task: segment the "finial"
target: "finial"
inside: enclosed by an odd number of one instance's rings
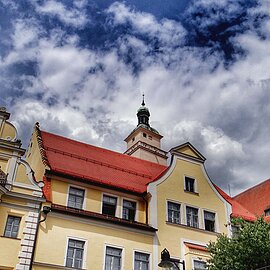
[[[144,92],[142,96],[143,97],[142,102],[142,104],[140,105],[145,106],[144,97]]]

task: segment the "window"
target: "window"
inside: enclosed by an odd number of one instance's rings
[[[185,177],[185,190],[191,192],[195,192],[195,179],[189,177]]]
[[[194,260],[194,270],[206,270],[207,269],[206,266],[206,262],[197,260]]]
[[[146,139],[147,135],[146,133],[145,133],[143,133],[143,137],[145,137]]]
[[[135,252],[135,259],[134,266],[135,266],[134,270],[148,270],[149,268],[149,254],[142,253],[138,252]]]
[[[204,220],[205,230],[213,232],[215,231],[215,213],[210,212],[206,211],[204,211]]]
[[[105,270],[120,270],[121,268],[121,263],[122,249],[110,247],[106,247],[106,251],[105,266]]]
[[[123,219],[127,219],[128,220],[133,221],[135,220],[136,208],[136,202],[129,201],[127,200],[123,200],[123,211],[122,215]]]
[[[84,195],[85,191],[83,189],[73,188],[75,187],[70,187],[69,191],[68,200],[68,207],[76,208],[78,209],[82,209],[83,207]]]
[[[66,259],[66,265],[67,267],[82,268],[83,262],[83,255],[85,242],[77,240],[69,239],[68,244],[67,254]]]
[[[198,228],[198,209],[191,207],[186,207],[187,224],[187,226]]]
[[[21,219],[20,217],[10,216],[8,216],[6,225],[4,235],[6,237],[17,238],[18,233],[19,229],[19,227]]]
[[[168,202],[168,222],[180,224],[181,223],[180,220],[180,204],[171,202]]]
[[[263,212],[265,212],[265,216],[270,216],[270,208],[267,209]]]
[[[115,197],[113,197],[105,195],[103,197],[102,214],[108,215],[111,216],[115,216],[117,202],[117,198]]]

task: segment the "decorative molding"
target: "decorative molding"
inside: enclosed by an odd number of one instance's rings
[[[140,148],[150,152],[163,158],[167,159],[167,152],[156,147],[152,146],[151,145],[141,141],[139,141],[133,145],[123,153],[127,155],[132,155],[134,152]]]

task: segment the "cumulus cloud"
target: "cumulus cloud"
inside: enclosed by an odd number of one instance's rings
[[[45,2],[43,5],[36,5],[36,8],[37,12],[51,16],[56,16],[59,20],[68,25],[76,27],[80,27],[84,26],[87,22],[88,21],[86,13],[85,13],[83,8],[86,2],[82,0],[80,4],[79,1],[75,1],[75,5],[71,8],[67,8],[64,4],[58,1],[52,0],[50,0]]]
[[[269,47],[269,17],[266,17],[268,1],[259,1],[257,6],[246,4],[241,5],[242,1],[212,1],[198,0],[191,3],[185,14],[187,19],[182,22],[166,18],[159,20],[153,15],[118,2],[114,3],[105,10],[100,11],[105,18],[95,31],[96,38],[102,37],[107,45],[96,48],[84,42],[93,29],[89,29],[86,2],[75,1],[68,5],[64,2],[50,0],[41,4],[31,1],[38,15],[29,19],[17,17],[13,22],[9,40],[10,48],[5,54],[1,54],[0,71],[1,100],[8,108],[23,140],[27,144],[34,122],[39,121],[43,129],[86,142],[123,152],[126,148],[123,140],[137,124],[136,111],[140,104],[142,91],[146,96],[146,102],[151,114],[151,125],[164,134],[163,147],[166,151],[176,145],[189,141],[207,157],[207,169],[212,179],[226,190],[228,182],[235,193],[268,177],[270,173],[267,162],[270,152],[265,145],[268,141],[270,109]],[[225,41],[242,50],[240,54],[235,53],[234,61],[228,62],[220,47],[190,40],[192,35],[211,32],[211,26],[237,17],[244,12],[249,20],[240,22],[238,30],[230,25],[222,32],[232,31]],[[39,19],[47,17],[51,20],[50,28]],[[262,14],[264,18],[254,25],[255,18]],[[196,22],[196,32],[188,28]],[[200,16],[193,15],[200,12],[202,7],[205,13]],[[55,18],[55,28],[51,26]],[[59,19],[64,25],[59,26]],[[13,13],[18,7],[13,7]],[[117,34],[117,38],[111,38]]]

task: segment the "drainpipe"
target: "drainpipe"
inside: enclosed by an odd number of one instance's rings
[[[43,206],[43,210],[41,212],[42,204],[41,202],[39,208],[39,213],[38,218],[37,227],[36,229],[34,241],[32,254],[30,262],[30,270],[31,270],[33,266],[33,262],[36,249],[37,241],[38,234],[39,228],[40,223],[45,221],[47,217],[47,215],[51,210],[51,208],[47,206]],[[41,220],[40,220],[42,212],[44,214],[44,218]]]

